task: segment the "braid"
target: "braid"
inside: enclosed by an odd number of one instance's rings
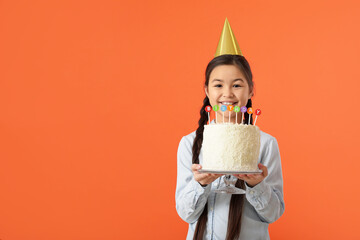
[[[233,194],[231,197],[229,209],[228,222],[227,233],[226,240],[229,240],[238,239],[240,234],[241,228],[241,218],[245,195],[243,194]],[[242,180],[238,179],[236,182],[235,186],[238,188],[244,189],[245,191],[245,182]],[[228,223],[233,223],[231,224]]]
[[[210,104],[208,97],[206,96],[203,101],[203,105],[200,111],[200,118],[198,122],[199,125],[196,131],[196,137],[195,137],[192,149],[193,156],[192,157],[192,163],[195,164],[199,164],[199,156],[202,144],[203,138],[204,125],[206,124],[207,120],[207,114],[205,110],[205,107]],[[205,230],[207,221],[208,207],[208,203],[206,203],[204,207],[203,211],[198,220],[196,226],[193,240],[203,239],[203,237]]]
[[[248,124],[249,119],[249,115],[246,111],[244,115],[245,121],[244,119],[246,125],[247,124]],[[246,108],[252,107],[252,101],[250,98],[247,103]],[[253,125],[253,115],[252,113],[250,120],[250,124]]]
[[[206,124],[208,118],[205,109],[206,106],[210,105],[210,103],[208,97],[206,96],[203,101],[203,105],[200,111],[200,118],[198,122],[199,125],[196,131],[196,137],[195,137],[192,149],[193,156],[192,157],[192,163],[195,164],[199,164],[199,156],[202,144],[203,138],[204,125]]]

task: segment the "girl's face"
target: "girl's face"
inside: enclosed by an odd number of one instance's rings
[[[223,115],[224,113],[225,122],[229,122],[229,111],[222,112],[220,109],[222,105],[230,105],[237,106],[241,107],[246,105],[248,101],[253,96],[253,92],[250,89],[246,79],[244,75],[240,69],[236,66],[232,65],[221,65],[214,68],[210,75],[209,79],[209,83],[207,87],[205,85],[205,91],[210,101],[211,106],[218,105],[219,107],[218,114]],[[232,111],[230,116],[231,122],[235,122],[235,118],[236,114]],[[218,118],[218,122],[222,122],[222,118]],[[241,122],[241,117],[238,117],[238,122]],[[241,116],[241,112],[239,112],[240,115]]]

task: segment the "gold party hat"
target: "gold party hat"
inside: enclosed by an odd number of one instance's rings
[[[227,19],[226,17],[224,26],[221,35],[218,45],[215,55],[215,57],[226,54],[237,55],[239,55],[243,56],[243,55],[239,47],[238,43]]]

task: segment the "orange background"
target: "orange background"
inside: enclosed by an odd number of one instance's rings
[[[0,240],[91,239],[185,239],[188,225],[179,218],[175,210],[176,154],[180,138],[196,129],[203,97],[204,70],[215,51],[225,19],[228,18],[244,54],[252,66],[255,84],[254,107],[263,109],[257,123],[261,129],[277,138],[281,152],[284,180],[285,213],[278,221],[270,225],[271,239],[360,239],[358,225],[360,212],[358,139],[360,115],[359,107],[360,14],[358,1],[224,1],[208,1],[0,1],[0,162]]]

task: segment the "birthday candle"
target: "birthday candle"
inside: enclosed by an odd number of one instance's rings
[[[253,113],[253,110],[250,106],[247,110],[248,115],[249,113],[248,125],[250,125],[251,114]]]
[[[241,106],[242,118],[241,124],[242,122],[243,124],[244,114],[247,110],[248,109],[244,106],[242,108]]]
[[[239,106],[235,106],[234,108],[234,112],[236,112],[236,124],[237,122],[237,115],[240,110],[240,107]]]
[[[210,107],[209,105],[205,107],[205,110],[208,114],[208,121],[210,125],[210,117],[211,105]]]
[[[256,117],[255,116],[254,126],[255,126],[257,118],[261,113],[261,110],[260,109],[256,109],[255,111]]]
[[[233,105],[228,105],[227,109],[229,112],[229,124],[230,122],[231,111],[233,111],[233,107],[234,109]]]
[[[223,113],[223,123],[225,123],[224,120],[224,113],[227,109],[227,106],[223,105],[221,106],[221,110]]]
[[[218,123],[217,118],[217,111],[219,110],[219,106],[218,105],[214,105],[213,108],[214,112],[215,110],[216,119],[216,123]]]

